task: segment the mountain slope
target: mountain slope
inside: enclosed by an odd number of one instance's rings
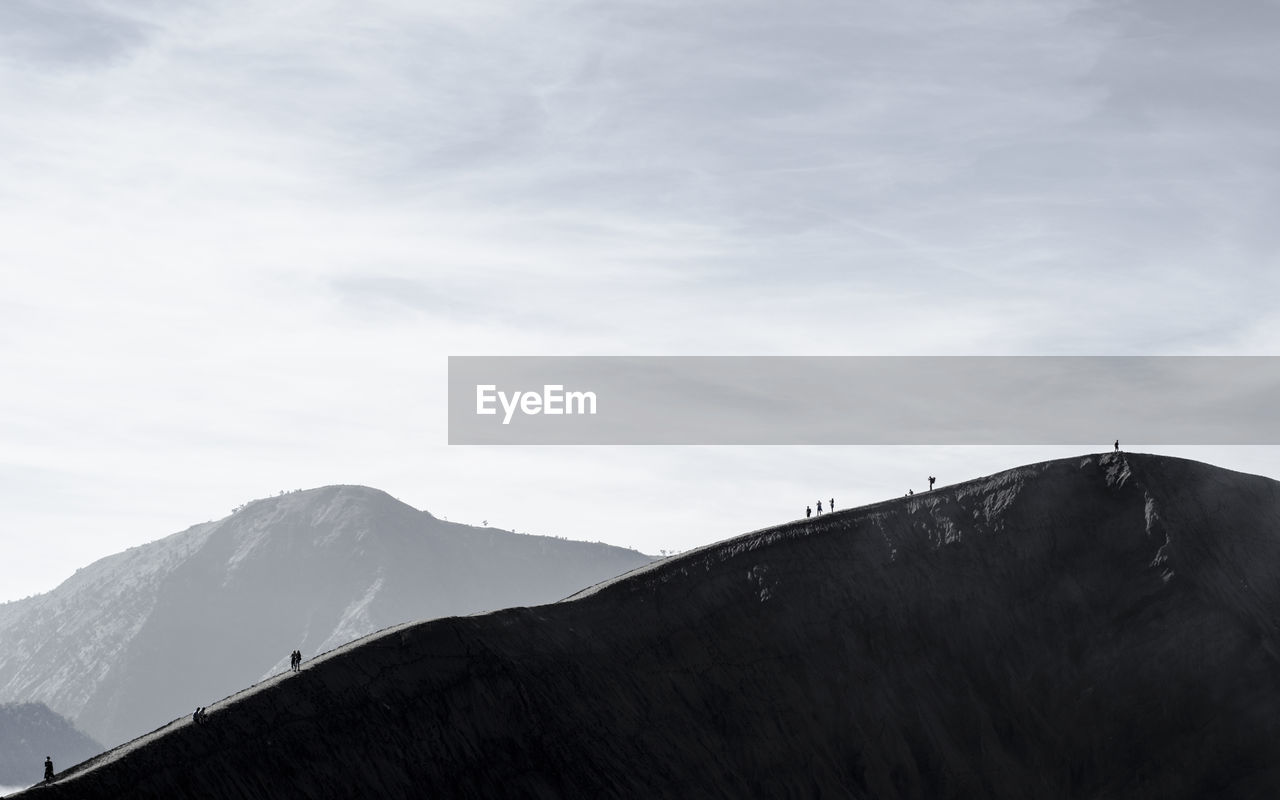
[[[403,621],[554,601],[578,589],[651,560],[647,556],[619,548],[446,523],[367,487],[334,486],[255,501],[228,517],[107,558],[83,569],[51,593],[0,607],[0,698],[42,701],[109,745],[127,739],[287,666],[288,652],[299,647],[309,658],[365,634]]]
[[[68,767],[99,753],[103,749],[100,745],[73,727],[69,721],[53,712],[42,704],[0,704],[0,785],[31,785],[42,779],[44,772],[44,758],[51,757],[55,766]]]
[[[1177,459],[1109,453],[1034,465],[957,486],[757,532],[642,568],[553,605],[404,625],[362,640],[213,706],[206,725],[178,719],[155,734],[60,775],[41,798],[650,797],[1125,798],[1272,797],[1280,790],[1280,683],[1276,621],[1280,611],[1280,483]]]

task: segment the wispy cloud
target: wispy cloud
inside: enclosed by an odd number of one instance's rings
[[[45,68],[87,68],[100,67],[123,58],[144,45],[151,31],[145,23],[93,3],[74,0],[64,3],[50,3],[37,0],[10,0],[0,5],[0,56],[13,61],[26,62]]]
[[[59,461],[110,465],[119,494],[138,497],[156,480],[174,514],[240,493],[334,480],[439,487],[440,495],[465,496],[464,481],[504,473],[507,454],[443,450],[444,356],[471,353],[704,353],[708,354],[1269,352],[1275,347],[1277,274],[1277,8],[1259,0],[1214,9],[1192,1],[908,2],[603,2],[335,3],[142,3],[9,1],[0,5],[0,368],[7,391],[0,399],[0,469],[56,469]],[[599,463],[550,451],[539,456],[584,480]],[[680,488],[655,477],[655,495]],[[68,466],[62,491],[83,477]]]

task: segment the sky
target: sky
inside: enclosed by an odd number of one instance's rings
[[[653,553],[696,546],[795,517],[821,496],[844,507],[900,495],[935,474],[943,484],[1080,451],[1079,447],[449,447],[445,441],[448,355],[1274,355],[1280,338],[1280,50],[1280,2],[1261,0],[1208,4],[1186,0],[893,0],[440,2],[5,0],[0,18],[0,601],[46,591],[92,560],[227,514],[245,500],[337,482],[370,485],[449,520],[618,544]],[[1280,478],[1277,448],[1200,446],[1157,450]],[[1100,424],[1098,451],[1126,435]]]

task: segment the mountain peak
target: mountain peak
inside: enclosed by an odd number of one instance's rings
[[[1178,459],[1111,452],[1033,464],[928,492],[768,528],[659,562],[560,603],[402,625],[307,662],[304,668],[214,704],[205,726],[179,719],[139,743],[79,768],[40,791],[45,798],[291,797],[333,796],[620,797],[658,796],[1091,797],[1274,797],[1280,789],[1280,636],[1273,620],[1280,618],[1280,482]],[[263,740],[280,756],[263,758]]]
[[[206,702],[282,669],[292,648],[314,655],[385,627],[411,620],[547,602],[651,560],[632,550],[446,524],[370,486],[333,485],[251,501],[228,516],[94,562],[48,594],[6,607],[0,618],[0,698],[42,701],[109,745],[171,718],[188,706]]]
[[[369,509],[395,509],[399,511],[408,510],[431,517],[429,512],[417,510],[382,490],[362,485],[335,484],[308,489],[297,489],[250,501],[234,510],[234,514],[273,512],[295,512],[299,510],[334,509],[354,507]]]

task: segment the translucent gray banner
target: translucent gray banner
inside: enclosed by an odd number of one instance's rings
[[[1280,357],[449,357],[449,444],[940,445],[1052,444],[1101,446],[1115,439],[1146,444],[1280,444],[1280,427],[1275,410],[1280,393]]]

